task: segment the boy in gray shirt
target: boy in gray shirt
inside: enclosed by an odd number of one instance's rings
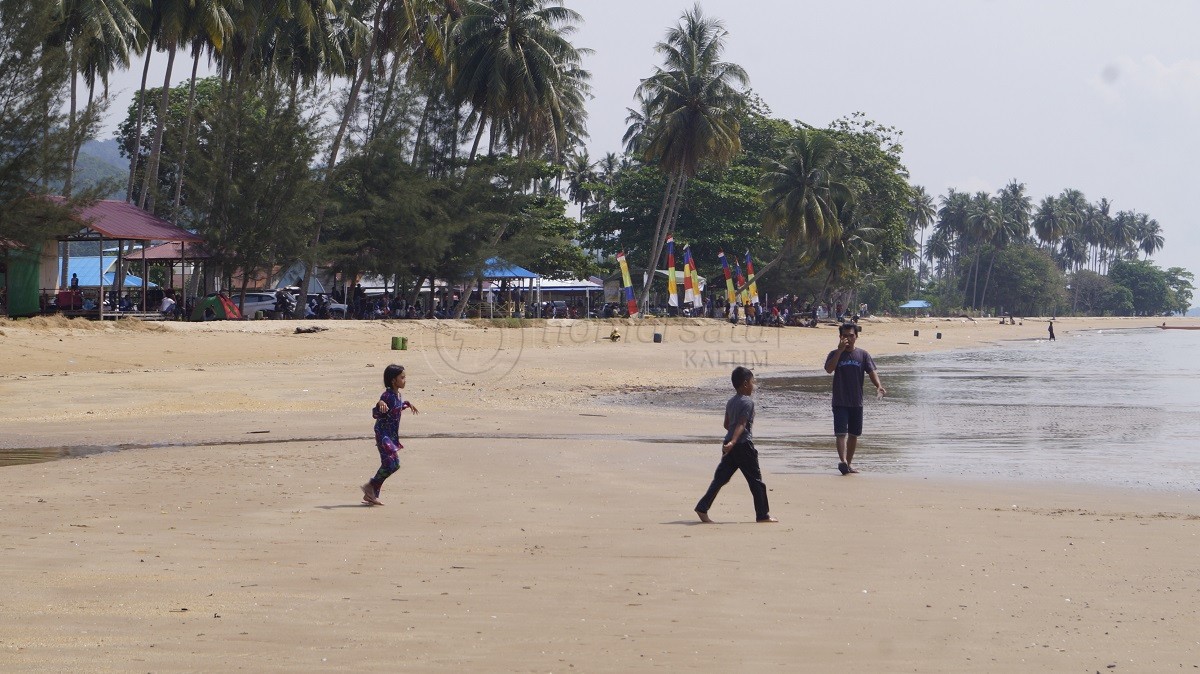
[[[769,512],[767,489],[762,479],[757,452],[752,441],[752,427],[754,419],[755,404],[752,396],[755,386],[754,374],[747,368],[739,366],[732,371],[731,379],[737,394],[727,402],[724,421],[726,432],[722,447],[722,458],[716,469],[713,479],[707,491],[697,504],[695,510],[702,522],[712,523],[707,513],[719,491],[731,478],[737,470],[741,470],[748,484],[753,497],[757,522],[778,522]]]

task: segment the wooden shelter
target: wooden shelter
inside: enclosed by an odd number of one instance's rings
[[[152,258],[148,257],[151,242],[165,242],[179,245],[179,260],[186,266],[187,260],[208,257],[199,246],[203,241],[201,237],[135,206],[124,201],[102,200],[78,211],[75,218],[80,224],[80,230],[58,238],[60,242],[97,241],[101,243],[101,259],[103,259],[103,242],[117,241],[118,269],[122,265],[125,242],[135,241],[143,243],[138,257],[143,263]],[[103,305],[104,287],[104,277],[101,273],[100,295],[97,302],[97,316],[102,319],[106,316]],[[141,284],[142,293],[142,308],[146,306],[146,283]],[[119,274],[116,280],[117,290],[121,288],[121,278]],[[156,254],[162,255],[176,252],[171,249]],[[56,280],[52,287],[59,286]],[[52,276],[57,279],[57,271]]]

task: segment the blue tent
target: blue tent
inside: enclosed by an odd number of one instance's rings
[[[898,307],[902,309],[913,309],[928,308],[932,305],[927,301],[923,300],[910,300]]]
[[[534,279],[541,278],[540,275],[516,265],[514,265],[498,257],[494,257],[486,260],[483,278],[490,280],[513,279]]]

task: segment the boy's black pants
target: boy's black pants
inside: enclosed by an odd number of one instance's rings
[[[757,520],[766,519],[769,515],[767,488],[763,481],[758,460],[758,453],[751,441],[736,444],[729,453],[723,455],[717,467],[712,481],[707,491],[697,504],[695,510],[702,513],[707,513],[721,488],[728,483],[735,472],[740,470],[745,478],[752,493]]]

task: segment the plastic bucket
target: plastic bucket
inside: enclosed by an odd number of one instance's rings
[[[407,337],[393,336],[391,346],[392,350],[407,350],[408,342]]]

